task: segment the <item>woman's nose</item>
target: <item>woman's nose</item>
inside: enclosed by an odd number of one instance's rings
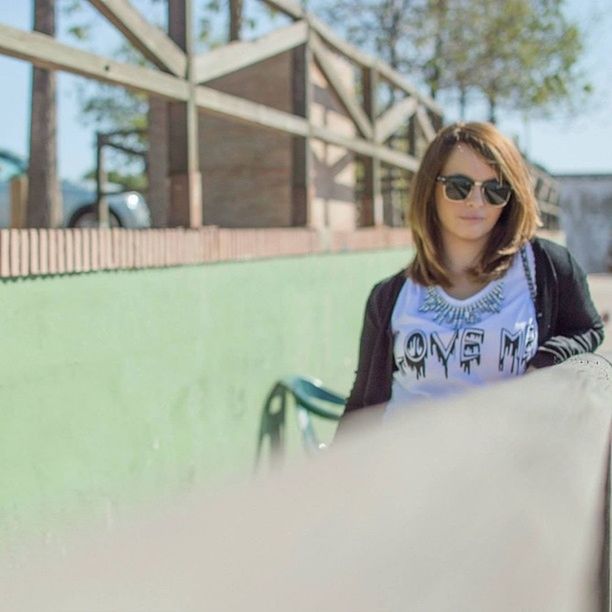
[[[466,200],[467,204],[472,207],[478,207],[486,205],[481,185],[474,185]]]

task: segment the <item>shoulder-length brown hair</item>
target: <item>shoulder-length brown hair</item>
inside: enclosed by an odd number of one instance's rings
[[[512,195],[493,229],[479,261],[469,272],[474,279],[487,282],[501,276],[510,266],[514,255],[535,233],[541,224],[534,192],[532,177],[522,156],[512,141],[500,133],[496,127],[488,123],[454,123],[439,131],[428,147],[412,183],[411,200],[408,216],[417,254],[406,272],[414,281],[427,286],[436,284],[445,287],[450,285],[448,273],[444,265],[439,221],[436,210],[435,199],[436,180],[454,147],[460,143],[464,143],[480,155],[512,189]]]

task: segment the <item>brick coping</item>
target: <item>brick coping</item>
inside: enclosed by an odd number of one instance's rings
[[[412,245],[411,231],[405,228],[376,227],[347,231],[321,231],[305,228],[234,229],[207,226],[195,229],[180,228],[133,230],[116,228],[108,229],[0,229],[0,277],[7,278],[86,273],[107,270],[127,270],[170,267],[199,264],[327,253],[353,252],[408,247]],[[563,243],[563,235],[559,232],[543,231],[539,234]]]
[[[171,267],[225,261],[238,261],[289,256],[407,247],[412,244],[410,231],[402,228],[365,228],[350,232],[323,232],[304,228],[231,229],[207,226],[197,229],[180,228],[135,230],[114,228],[108,229],[0,229],[0,277],[6,278],[85,273],[106,270],[126,270]]]

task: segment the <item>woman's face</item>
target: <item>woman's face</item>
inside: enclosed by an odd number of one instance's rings
[[[503,207],[488,204],[483,196],[482,189],[474,184],[467,198],[461,201],[452,200],[446,197],[443,183],[438,182],[435,189],[435,200],[437,215],[439,220],[441,239],[446,250],[454,245],[467,243],[484,248],[490,234],[502,213]],[[462,175],[479,182],[499,179],[495,171],[485,160],[468,145],[459,142],[453,149],[442,169],[440,176]]]

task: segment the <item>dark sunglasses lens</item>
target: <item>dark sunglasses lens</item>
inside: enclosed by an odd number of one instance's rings
[[[493,182],[491,183],[486,183],[483,185],[486,198],[489,204],[495,206],[501,206],[507,203],[511,194],[511,188],[507,185]]]
[[[459,201],[467,198],[473,186],[473,182],[466,178],[460,177],[449,177],[446,181],[445,185],[447,199]]]

